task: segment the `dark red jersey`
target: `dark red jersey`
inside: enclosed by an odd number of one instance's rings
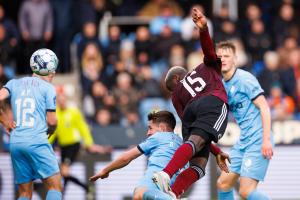
[[[204,54],[204,62],[198,66],[192,71],[187,74],[175,87],[172,96],[172,101],[175,108],[179,117],[182,117],[185,107],[191,102],[199,98],[206,96],[212,95],[217,97],[223,101],[227,104],[227,95],[224,87],[222,82],[221,67],[221,63],[220,59],[218,59],[214,50],[213,44],[209,35],[208,30],[204,30],[206,31],[201,32],[200,37],[201,44]]]

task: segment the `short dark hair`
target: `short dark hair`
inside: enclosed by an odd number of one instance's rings
[[[224,41],[217,43],[216,48],[217,49],[231,49],[233,52],[234,53],[236,52],[236,48],[232,42],[230,41]]]
[[[174,129],[176,125],[176,120],[174,116],[171,112],[167,111],[158,111],[156,112],[152,112],[148,114],[148,121],[152,121],[151,120],[155,123],[166,123],[169,127],[170,129],[174,130]]]

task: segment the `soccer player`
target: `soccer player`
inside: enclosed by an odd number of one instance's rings
[[[269,163],[269,161],[273,155],[273,148],[271,132],[271,123],[270,110],[267,102],[263,94],[263,90],[255,77],[250,73],[236,67],[236,58],[234,45],[230,42],[222,42],[217,45],[217,54],[222,62],[222,70],[224,86],[227,92],[230,110],[231,110],[241,130],[240,138],[233,147],[230,154],[231,160],[230,173],[224,173],[222,172],[217,182],[217,186],[219,190],[219,200],[233,200],[233,192],[232,188],[240,177],[240,182],[239,193],[242,198],[250,200],[264,200],[269,199],[268,197],[256,189],[259,182],[264,180]]]
[[[11,157],[15,178],[15,182],[18,186],[19,197],[18,200],[29,200],[32,196],[33,180],[38,179],[42,179],[48,190],[46,200],[59,200],[62,198],[61,191],[61,177],[59,172],[59,168],[57,160],[51,145],[48,143],[47,134],[52,134],[55,130],[57,121],[55,112],[56,108],[56,96],[55,89],[51,82],[54,76],[58,61],[55,54],[51,50],[43,49],[35,52],[31,58],[31,66],[34,71],[32,77],[26,77],[18,79],[11,79],[0,91],[0,101],[3,102],[3,100],[9,97],[13,113],[13,118],[16,124],[11,123],[3,123],[8,128],[14,128],[10,135],[10,149]],[[5,118],[6,113],[1,112],[1,118]],[[0,109],[2,111],[2,103]]]
[[[69,173],[71,164],[75,161],[79,153],[81,145],[81,139],[84,145],[88,152],[93,153],[106,153],[110,152],[111,148],[101,146],[94,144],[92,136],[88,126],[83,117],[80,111],[75,107],[67,107],[67,98],[64,92],[62,87],[57,87],[57,116],[58,124],[56,129],[53,135],[52,134],[49,140],[52,144],[56,138],[57,139],[57,143],[60,148],[61,152],[61,163],[60,170],[64,180],[64,185],[63,190],[64,192],[68,182],[70,181],[78,185],[83,188],[86,192],[90,192],[87,184],[82,182],[78,179]]]
[[[227,125],[227,97],[226,92],[222,83],[221,70],[221,61],[217,58],[212,41],[209,35],[206,18],[197,8],[193,8],[192,13],[192,17],[195,24],[200,29],[200,40],[204,55],[204,62],[198,66],[192,71],[188,73],[186,69],[177,66],[169,69],[165,79],[167,89],[172,92],[172,102],[182,122],[182,132],[185,143],[178,148],[173,157],[163,171],[154,174],[153,180],[161,190],[169,194],[175,198],[180,196],[192,184],[205,175],[205,168],[207,164],[210,150],[211,147],[214,153],[220,155],[220,150],[217,151],[215,146],[210,146],[212,141],[217,142],[223,135]],[[190,167],[179,174],[174,184],[169,189],[169,182],[173,175],[189,161]],[[227,158],[227,154],[223,154],[222,160],[224,164]]]
[[[159,111],[148,114],[148,129],[147,134],[148,138],[137,146],[121,154],[117,159],[113,161],[95,175],[89,178],[91,181],[95,181],[100,178],[103,179],[108,177],[110,172],[124,167],[130,163],[130,162],[143,154],[148,156],[148,163],[146,171],[144,176],[140,180],[137,186],[134,191],[134,200],[157,199],[155,200],[164,199],[168,200],[172,198],[170,196],[159,191],[155,184],[153,183],[152,178],[154,172],[162,170],[166,165],[169,161],[177,148],[182,144],[182,140],[179,136],[174,133],[176,122],[174,115],[170,112],[166,111]]]

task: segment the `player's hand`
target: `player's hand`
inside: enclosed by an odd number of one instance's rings
[[[229,163],[231,163],[230,158],[228,154],[221,151],[220,153],[216,155],[216,161],[218,165],[221,170],[227,172],[225,173],[229,173],[229,171],[226,161],[227,159]]]
[[[194,7],[192,11],[192,17],[193,21],[197,26],[200,30],[206,28],[207,26],[207,20],[205,16],[203,14],[198,8]]]
[[[270,140],[264,140],[262,144],[262,148],[261,152],[262,150],[262,155],[266,158],[270,160],[272,158],[273,154],[273,149],[272,144]]]
[[[100,171],[96,174],[88,179],[90,180],[88,181],[93,181],[94,182],[100,178],[100,179],[104,179],[108,177],[109,176],[109,172],[107,172],[103,170]]]

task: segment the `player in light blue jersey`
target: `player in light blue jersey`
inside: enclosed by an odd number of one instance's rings
[[[55,89],[51,82],[54,76],[57,65],[57,60],[56,56],[51,50],[43,49],[35,52],[31,58],[31,66],[35,66],[33,75],[30,77],[26,77],[18,79],[11,79],[0,91],[0,102],[9,97],[13,115],[14,125],[8,128],[13,128],[10,134],[10,149],[11,157],[15,178],[15,182],[18,186],[19,197],[18,200],[29,200],[32,196],[33,180],[38,179],[42,179],[48,189],[46,200],[61,200],[61,178],[58,163],[56,157],[52,148],[48,142],[47,135],[53,133],[57,124],[55,109],[56,111],[56,96]],[[1,118],[5,118],[5,113],[2,113]],[[7,127],[7,124],[3,124]]]
[[[240,184],[239,193],[242,198],[249,200],[265,200],[269,199],[267,196],[256,189],[259,181],[263,181],[266,174],[269,162],[273,155],[273,146],[271,132],[271,123],[270,110],[267,102],[263,94],[263,90],[255,77],[250,73],[236,67],[236,58],[234,45],[230,42],[222,42],[217,45],[217,55],[221,58],[222,66],[223,81],[228,97],[228,101],[230,109],[234,116],[241,130],[240,138],[233,147],[230,154],[231,162],[230,169],[231,173],[226,173],[222,172],[217,182],[217,186],[219,190],[219,199],[224,200],[234,200],[232,188],[239,178]]]
[[[160,111],[148,114],[148,129],[147,134],[148,138],[137,146],[127,151],[120,155],[117,159],[113,161],[95,175],[90,178],[91,181],[95,181],[100,178],[103,179],[108,177],[110,172],[121,168],[125,166],[135,159],[143,154],[148,156],[148,163],[146,171],[144,175],[140,180],[134,192],[133,200],[149,200],[153,199],[158,200],[171,200],[172,198],[168,195],[160,191],[157,187],[152,180],[153,173],[157,171],[161,171],[165,167],[172,157],[177,148],[182,144],[182,140],[179,136],[174,133],[174,129],[176,124],[176,121],[173,114],[167,111]],[[176,176],[172,179],[175,180]]]

